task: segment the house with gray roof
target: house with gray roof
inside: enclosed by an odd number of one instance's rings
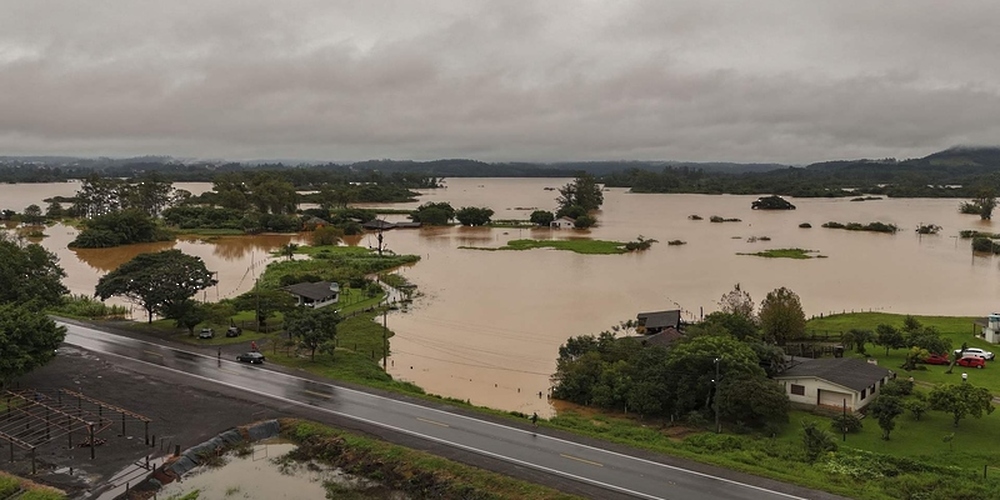
[[[853,412],[862,409],[876,397],[884,383],[896,377],[892,371],[858,358],[822,358],[820,359],[800,359],[799,362],[773,378],[784,386],[785,391],[793,405],[812,409],[819,408],[841,411],[846,404],[847,409]]]
[[[287,286],[282,288],[296,297],[298,306],[307,307],[318,308],[339,302],[339,284],[335,282],[319,281],[321,282],[305,282]]]
[[[665,310],[667,311],[643,312],[637,315],[637,332],[644,334],[651,334],[660,332],[667,328],[672,328],[676,330],[680,330],[680,326],[681,310]]]

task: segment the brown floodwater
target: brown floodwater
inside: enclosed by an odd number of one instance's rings
[[[786,285],[800,295],[806,315],[857,310],[950,315],[982,315],[997,309],[1000,292],[1000,257],[972,255],[969,241],[956,238],[962,228],[1000,232],[1000,224],[957,213],[957,199],[899,199],[858,202],[841,199],[793,199],[798,210],[774,212],[750,210],[754,196],[629,194],[623,189],[609,189],[599,218],[601,225],[588,231],[449,227],[394,230],[384,234],[388,248],[399,253],[419,254],[422,261],[399,271],[418,286],[422,295],[411,308],[389,315],[389,326],[396,334],[391,343],[393,376],[415,382],[428,391],[496,408],[551,415],[554,409],[543,396],[548,392],[559,346],[569,337],[604,331],[641,311],[681,308],[687,321],[716,309],[718,299],[738,282],[758,303],[769,290]],[[288,234],[197,239],[97,250],[70,250],[65,246],[77,234],[74,228],[58,225],[47,229],[43,245],[57,253],[69,276],[65,283],[75,293],[91,294],[99,276],[143,251],[177,248],[204,259],[209,269],[219,273],[219,285],[203,293],[201,299],[215,300],[249,290],[275,248],[301,237]],[[533,209],[554,209],[556,192],[543,189],[562,186],[568,179],[448,179],[449,188],[424,191],[419,202],[391,206],[406,209],[428,201],[448,201],[454,206],[489,206],[497,219],[527,219]],[[659,240],[648,252],[620,255],[584,255],[548,249],[492,252],[462,249],[458,246],[500,246],[515,238],[592,238],[628,241],[640,235]],[[50,183],[48,192],[35,185],[0,185],[0,206],[14,195],[18,210],[67,186]],[[902,230],[894,235],[819,228],[826,221],[896,223]],[[736,254],[791,247],[814,250],[829,258],[804,260],[770,259]],[[918,236],[914,231],[919,223],[943,226],[939,235]],[[709,223],[711,215],[740,218],[741,222]],[[348,243],[373,247],[375,238],[366,235]],[[685,240],[687,245],[669,246],[667,240]],[[812,230],[797,227],[803,221],[813,224]],[[699,222],[687,218],[694,213],[705,218]],[[388,220],[406,220],[398,214]]]

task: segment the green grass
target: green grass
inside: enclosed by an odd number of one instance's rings
[[[425,488],[430,486],[436,498],[513,498],[531,500],[567,500],[579,498],[541,485],[531,483],[460,463],[424,452],[402,447],[364,436],[305,421],[286,419],[281,421],[283,436],[300,444],[299,450],[312,455],[321,455],[333,465],[340,467],[350,465],[358,472],[367,471],[368,478],[377,480],[392,489],[400,489],[412,495],[423,496]],[[312,459],[318,456],[304,457]]]
[[[781,258],[800,259],[827,258],[823,255],[819,255],[816,250],[809,250],[798,248],[785,248],[781,249],[771,249],[759,252],[751,253],[737,253],[737,255],[756,256],[767,258]]]
[[[504,250],[525,250],[543,248],[550,248],[558,250],[564,250],[582,254],[621,254],[627,252],[624,242],[597,240],[576,239],[568,240],[544,240],[520,239],[511,241],[505,246],[497,248],[462,246],[458,248],[493,251]]]
[[[996,395],[1000,395],[1000,362],[988,361],[985,369],[972,369],[956,366],[952,374],[946,374],[948,366],[930,365],[919,365],[917,370],[906,372],[900,369],[904,362],[905,349],[890,350],[887,356],[885,349],[868,344],[866,348],[869,358],[877,359],[880,365],[898,372],[903,376],[913,376],[918,383],[928,384],[959,383],[962,371],[969,373],[969,381],[978,386],[985,387]],[[905,315],[873,312],[871,313],[851,313],[811,319],[807,323],[807,331],[835,333],[844,332],[853,328],[874,331],[879,324],[888,324],[901,329]],[[951,341],[952,349],[958,349],[964,342],[970,347],[977,347],[996,352],[997,347],[974,335],[980,331],[974,324],[975,317],[914,316],[922,325],[936,328],[943,336]],[[855,351],[848,354],[861,357]]]
[[[23,490],[23,493],[16,497],[17,499],[38,500],[64,500],[67,498],[64,492],[54,488],[38,484],[26,479],[15,476],[5,472],[0,472],[0,498],[8,498],[19,490]]]
[[[315,256],[320,254],[339,255],[343,255],[347,256],[354,255],[365,255],[373,252],[366,248],[354,246],[322,245],[324,246],[301,245],[297,248],[295,253],[304,255]]]

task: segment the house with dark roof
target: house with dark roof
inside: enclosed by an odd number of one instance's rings
[[[650,334],[657,333],[667,328],[672,328],[676,330],[680,330],[680,310],[666,310],[668,311],[645,312],[637,314],[637,323],[636,332],[644,334]]]
[[[282,288],[296,297],[298,306],[316,308],[318,308],[339,302],[339,283],[333,282],[319,281],[321,282],[311,282],[299,283]]]
[[[381,219],[373,219],[369,221],[362,224],[363,228],[369,230],[390,230],[397,227],[397,224]]]
[[[818,359],[803,359],[783,372],[772,378],[782,384],[793,406],[809,408],[823,408],[840,411],[846,406],[851,412],[861,410],[875,398],[884,384],[896,376],[892,371],[858,358],[822,358]]]

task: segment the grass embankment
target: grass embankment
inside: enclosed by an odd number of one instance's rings
[[[28,480],[2,472],[0,472],[0,498],[16,498],[19,500],[65,500],[67,497],[63,491],[47,486],[43,486]]]
[[[737,255],[751,256],[755,256],[767,258],[780,258],[799,259],[826,258],[826,256],[818,254],[818,251],[814,250],[809,250],[798,248],[786,248],[782,249],[771,249],[759,252],[751,253],[737,253]]]
[[[488,499],[568,500],[579,498],[550,488],[462,464],[424,452],[398,446],[374,439],[309,422],[283,418],[281,425],[283,436],[300,446],[290,454],[292,458],[304,461],[318,459],[331,464],[350,474],[361,476],[378,482],[388,488],[416,497],[429,497],[445,499],[464,499],[469,498]],[[341,498],[345,491],[335,485],[328,485],[329,498]]]
[[[542,248],[550,248],[558,250],[564,250],[582,254],[618,254],[627,253],[624,242],[601,240],[574,239],[568,240],[546,240],[521,239],[509,241],[505,246],[493,248],[486,247],[461,246],[457,248],[492,251],[509,250],[526,250]]]

